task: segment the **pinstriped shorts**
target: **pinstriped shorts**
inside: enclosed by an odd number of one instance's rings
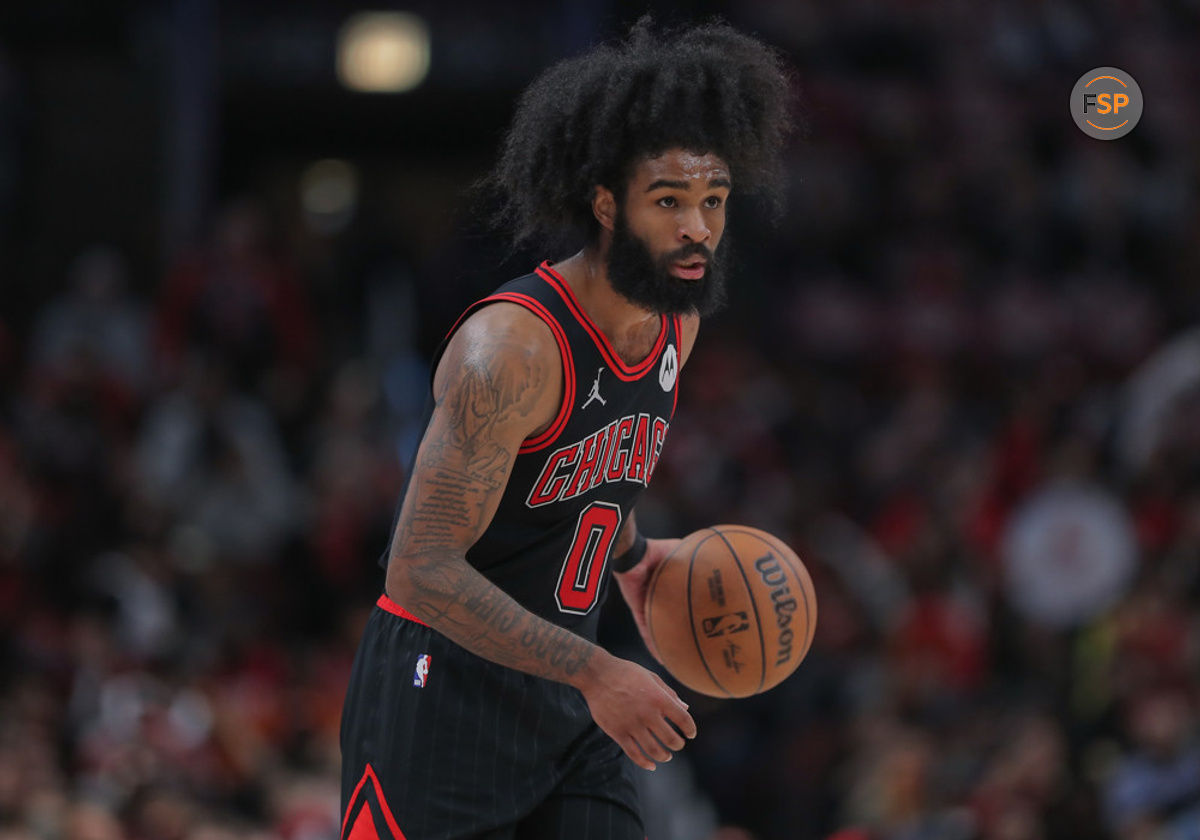
[[[578,689],[502,667],[472,654],[422,623],[403,616],[403,611],[384,597],[370,616],[355,662],[341,718],[343,840],[537,840],[570,836],[572,840],[641,840],[644,836],[633,778],[634,767],[616,744],[596,726]]]

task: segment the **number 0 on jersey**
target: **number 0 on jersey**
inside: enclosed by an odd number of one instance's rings
[[[620,530],[622,515],[619,505],[608,502],[597,501],[590,504],[580,513],[574,536],[559,577],[556,598],[559,609],[565,613],[587,614],[595,605],[603,572],[613,543]]]

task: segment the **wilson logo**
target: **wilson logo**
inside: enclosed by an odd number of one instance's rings
[[[792,614],[797,610],[797,603],[787,584],[787,576],[781,567],[779,560],[774,554],[769,553],[755,561],[755,568],[764,584],[770,588],[778,632],[776,660],[775,665],[782,665],[791,658],[794,632],[791,628]]]

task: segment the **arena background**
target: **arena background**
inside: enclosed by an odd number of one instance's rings
[[[750,202],[735,202],[733,306],[705,328],[684,376],[680,412],[639,519],[652,536],[678,535],[715,521],[751,523],[787,537],[812,569],[822,612],[813,650],[794,677],[761,698],[725,703],[688,695],[701,735],[679,759],[645,780],[653,840],[1200,838],[1197,677],[1200,654],[1200,4],[1192,0],[717,2],[644,6],[596,0],[429,3],[366,9],[334,2],[12,0],[0,8],[0,831],[2,840],[329,840],[337,835],[337,731],[342,692],[361,625],[382,581],[376,565],[415,436],[429,348],[468,301],[548,254],[507,252],[463,191],[489,167],[516,93],[547,64],[619,32],[648,7],[667,23],[718,13],[779,47],[793,64],[803,128],[789,149],[789,207],[773,231]],[[422,20],[431,42],[428,76],[409,93],[352,93],[337,76],[338,34],[356,11],[403,11],[402,29]],[[1084,71],[1108,64],[1131,72],[1145,94],[1145,116],[1130,136],[1108,143],[1085,138],[1068,115],[1068,93]],[[605,640],[624,655],[645,659],[617,600],[606,610]],[[396,61],[420,69],[419,40]]]

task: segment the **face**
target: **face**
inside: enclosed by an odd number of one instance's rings
[[[723,235],[726,218],[726,204],[732,186],[728,167],[719,156],[675,149],[638,163],[627,185],[624,200],[615,207],[607,273],[614,289],[632,302],[656,312],[707,315],[720,308],[724,301],[724,252],[717,247]]]

